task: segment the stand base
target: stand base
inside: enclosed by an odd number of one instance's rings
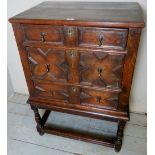
[[[46,110],[42,118],[41,119],[40,115],[38,111],[38,108],[35,106],[31,106],[32,110],[33,110],[35,115],[35,119],[37,123],[37,127],[36,127],[38,132],[41,136],[45,134],[43,133],[53,134],[59,136],[61,136],[83,141],[106,146],[113,148],[114,148],[115,152],[119,152],[121,150],[122,144],[123,132],[125,125],[126,121],[122,120],[118,120],[118,125],[117,136],[112,138],[105,137],[89,134],[84,132],[74,131],[70,129],[63,128],[55,126],[46,126],[46,124],[45,124],[50,113],[50,110]]]

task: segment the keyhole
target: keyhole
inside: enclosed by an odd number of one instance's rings
[[[72,89],[73,92],[76,92],[76,88],[74,86]]]
[[[71,57],[74,57],[75,55],[74,51],[71,51],[70,54]]]

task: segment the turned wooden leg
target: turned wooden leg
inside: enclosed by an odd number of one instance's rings
[[[118,139],[116,139],[114,148],[116,152],[119,152],[121,150],[122,144],[123,133],[126,122],[122,120],[119,120],[118,123],[117,138]]]
[[[40,116],[38,109],[36,106],[31,106],[31,108],[34,112],[35,118],[35,122],[36,120],[37,126],[36,127],[38,132],[39,132],[40,135],[43,135],[44,133],[44,131],[41,117]]]

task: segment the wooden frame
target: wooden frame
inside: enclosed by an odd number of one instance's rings
[[[45,133],[48,133],[60,136],[71,138],[79,140],[84,140],[82,141],[90,142],[96,144],[102,145],[114,148],[116,152],[119,152],[121,148],[122,144],[123,132],[125,125],[126,121],[122,120],[118,120],[117,122],[118,122],[117,136],[112,138],[101,137],[93,136],[92,135],[81,132],[72,131],[67,129],[53,126],[51,128],[51,126],[49,127],[45,125],[46,123],[46,121],[51,111],[47,109],[41,119],[41,117],[38,110],[37,106],[31,105],[31,108],[34,112],[35,119],[37,124],[36,128],[39,134],[42,135]]]

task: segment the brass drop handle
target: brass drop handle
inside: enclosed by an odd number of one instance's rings
[[[50,64],[45,64],[45,66],[47,70],[48,73],[50,70]]]
[[[96,100],[99,104],[101,101],[101,96],[96,96]]]
[[[98,38],[98,44],[99,46],[103,45],[104,36],[103,35],[99,35]]]
[[[45,42],[45,32],[40,32],[40,38],[42,42]]]
[[[98,76],[102,76],[101,75],[103,71],[103,69],[101,68],[97,68]]]

